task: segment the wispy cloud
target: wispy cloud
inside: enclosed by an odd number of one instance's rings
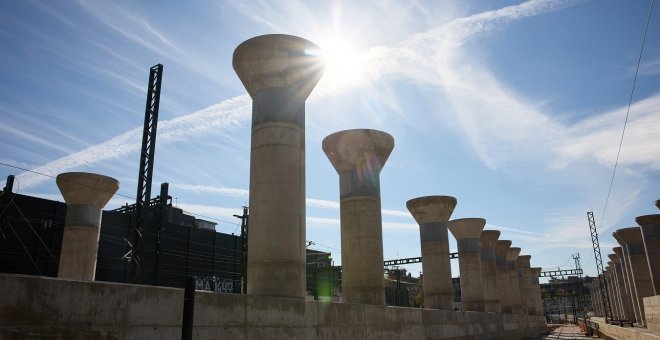
[[[241,95],[227,100],[196,112],[159,123],[158,132],[158,142],[162,144],[181,140],[193,134],[197,135],[207,133],[213,129],[222,128],[228,129],[237,126],[248,118],[251,105],[248,95]],[[136,128],[113,138],[107,141],[68,155],[38,167],[32,170],[50,175],[54,175],[84,166],[89,166],[101,161],[120,158],[138,150],[141,144],[142,128]],[[30,173],[23,173],[19,176],[25,188],[34,187],[50,178]]]

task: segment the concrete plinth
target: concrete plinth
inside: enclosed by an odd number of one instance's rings
[[[486,223],[485,219],[479,218],[465,218],[449,221],[448,226],[449,230],[457,241],[458,254],[459,258],[459,268],[461,280],[461,297],[464,311],[484,311],[484,294],[481,268],[480,245],[480,236]]]
[[[433,309],[452,310],[453,298],[453,289],[450,262],[447,223],[457,203],[455,197],[445,196],[427,196],[409,200],[406,204],[408,209],[419,225],[422,261],[422,269],[424,276],[423,290],[424,294],[424,308]]]
[[[630,227],[616,230],[613,235],[623,248],[629,262],[633,284],[635,288],[637,304],[640,309],[643,309],[643,298],[654,295],[648,263],[644,247],[640,227]],[[641,324],[645,324],[645,320],[643,310],[640,310],[639,313],[641,320]]]
[[[509,279],[509,299],[511,306],[511,314],[521,314],[521,306],[520,285],[517,268],[517,259],[521,249],[517,247],[510,247],[507,253],[507,263]]]
[[[499,313],[502,311],[499,299],[499,295],[497,281],[496,249],[496,244],[501,232],[494,230],[485,230],[481,233],[480,240],[480,248],[482,276],[484,296],[484,304],[485,312],[494,312]]]
[[[72,172],[58,175],[56,179],[57,184],[67,205],[67,210],[58,270],[58,277],[71,279],[93,281],[95,278],[95,274],[102,213],[103,208],[117,191],[120,183],[114,178],[91,173]]]
[[[544,315],[542,296],[541,294],[540,287],[539,277],[542,270],[542,267],[534,267],[530,268],[532,283],[530,295],[532,299],[532,303],[534,304],[534,311],[535,311],[534,315],[538,315],[540,316]]]
[[[647,258],[648,265],[650,270],[653,289],[653,295],[660,295],[660,214],[637,216],[636,221],[640,227]]]
[[[624,253],[623,248],[619,246],[620,247],[614,247],[613,250],[619,257],[620,264],[621,264],[623,280],[626,292],[628,307],[633,321],[638,322],[641,320],[640,316],[638,313],[637,300],[633,297],[637,295],[636,294],[632,285],[631,280],[631,275],[627,257]]]
[[[521,310],[520,314],[534,315],[535,311],[529,308],[534,309],[534,306],[530,306],[531,300],[530,294],[531,286],[531,276],[530,263],[531,255],[522,255],[517,258],[517,268],[519,283],[519,290],[521,305]]]
[[[342,270],[342,297],[345,302],[384,305],[385,301],[383,273],[383,250],[380,187],[379,175],[394,146],[394,139],[387,133],[375,130],[359,129],[338,132],[328,136],[322,141],[323,150],[340,176],[340,195]]]
[[[511,314],[511,305],[509,289],[509,278],[507,262],[507,254],[512,242],[509,240],[500,240],[496,242],[496,256],[497,278],[498,293],[502,312]]]
[[[306,40],[289,35],[263,35],[248,40],[237,46],[233,56],[233,68],[253,100],[250,171],[250,227],[248,233],[247,294],[304,299],[306,282],[305,271],[306,260],[305,247],[305,101],[323,73],[323,64],[318,53],[309,54],[310,50],[319,50],[317,46]]]

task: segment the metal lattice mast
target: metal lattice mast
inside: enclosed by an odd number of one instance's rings
[[[241,270],[242,286],[242,293],[247,293],[247,267],[248,245],[248,229],[249,213],[249,209],[247,206],[243,206],[243,215],[233,215],[233,216],[241,219],[241,232],[240,236],[242,241],[242,266]]]
[[[129,259],[132,265],[132,282],[137,283],[141,280],[141,276],[143,268],[141,258],[141,240],[143,236],[143,229],[147,219],[147,206],[150,200],[154,162],[159,106],[162,80],[163,64],[158,64],[150,68],[150,72],[146,104],[142,143],[140,158],[140,165],[136,200],[134,226],[131,231],[130,257]]]
[[[587,212],[587,214],[593,247],[599,282],[599,289],[601,293],[601,297],[606,321],[607,322],[612,319],[612,315],[608,292],[607,291],[607,283],[604,277],[604,269],[602,261],[596,226],[593,214],[593,212]]]

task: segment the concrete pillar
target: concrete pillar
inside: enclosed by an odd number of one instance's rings
[[[637,216],[636,221],[640,227],[650,273],[653,290],[653,295],[660,295],[660,214]]]
[[[394,139],[387,133],[375,130],[358,129],[338,132],[327,136],[322,143],[323,150],[338,173],[340,178],[341,249],[342,253],[342,296],[344,302],[381,305],[385,304],[384,286],[382,225],[379,175],[394,146]]]
[[[79,280],[94,281],[95,273],[102,214],[102,210],[119,188],[119,183],[116,179],[98,174],[78,172],[61,173],[56,177],[56,182],[67,205],[67,210],[58,269],[58,277]]]
[[[248,232],[247,293],[255,295],[296,298],[303,299],[306,293],[305,178],[305,101],[323,73],[321,56],[309,54],[309,50],[318,50],[317,46],[302,38],[285,35],[264,35],[247,40],[237,47],[233,55],[233,68],[253,100],[250,171],[250,227]]]
[[[495,249],[497,241],[500,235],[500,232],[496,230],[485,230],[481,233],[480,240],[480,256],[482,273],[482,277],[484,296],[484,304],[485,312],[490,312],[501,313],[501,308],[497,283],[496,249]]]
[[[628,308],[631,314],[632,320],[636,322],[641,319],[638,313],[637,302],[635,298],[632,298],[635,296],[634,289],[632,286],[631,281],[630,271],[628,263],[627,258],[624,254],[622,247],[614,247],[613,250],[619,257],[620,264],[621,264],[623,280],[625,288],[626,294],[626,303],[628,304]]]
[[[461,297],[464,311],[484,311],[484,294],[481,270],[480,247],[480,236],[486,222],[483,218],[465,218],[449,221],[448,226],[449,230],[457,241],[460,277],[461,277]]]
[[[507,263],[509,278],[509,300],[511,304],[511,314],[521,314],[521,306],[520,285],[517,268],[517,259],[521,249],[517,247],[510,247],[507,253]]]
[[[636,320],[639,325],[643,325],[643,306],[640,306],[637,291],[636,284],[633,276],[632,269],[632,263],[628,254],[627,249],[623,241],[615,231],[613,236],[621,246],[623,258],[623,262],[625,263],[627,276],[628,276],[627,281],[629,285],[629,289],[631,301],[633,306],[633,311],[635,315]]]
[[[616,230],[614,233],[615,239],[620,243],[624,250],[624,254],[627,254],[630,266],[632,279],[635,288],[637,304],[640,309],[639,313],[641,320],[640,324],[645,326],[645,322],[643,298],[648,297],[653,295],[653,291],[648,264],[640,228],[638,227],[630,227]]]
[[[536,311],[529,311],[530,293],[531,282],[530,263],[531,255],[522,255],[517,258],[517,268],[519,283],[519,290],[521,306],[521,310],[520,314],[527,315],[533,314]]]
[[[419,225],[422,261],[422,269],[424,276],[423,292],[424,296],[424,308],[432,309],[453,310],[453,300],[454,296],[450,263],[447,223],[457,203],[455,197],[445,196],[427,196],[409,200],[406,204],[408,209]]]
[[[613,319],[619,320],[623,319],[621,313],[619,302],[619,298],[617,293],[616,284],[614,280],[613,270],[611,261],[608,261],[605,273],[606,273],[607,286],[609,295],[610,306],[612,310],[613,315]]]
[[[596,284],[597,280],[592,281],[592,282],[590,287],[592,296],[592,308],[595,316],[599,316],[600,315],[599,310],[599,304],[597,296],[597,291]]]
[[[542,268],[540,267],[533,267],[529,270],[531,270],[532,285],[532,290],[530,294],[531,295],[534,306],[535,315],[543,316],[544,314],[542,295],[541,295],[539,279]]]
[[[616,253],[608,255],[612,263],[613,275],[614,280],[617,291],[616,294],[618,297],[618,301],[622,316],[623,319],[628,320],[634,320],[634,314],[630,308],[629,303],[629,298],[626,289],[624,280],[623,269],[621,265],[620,257]]]
[[[496,244],[496,255],[497,279],[498,293],[502,312],[511,314],[511,303],[509,290],[510,290],[508,269],[507,264],[507,254],[512,242],[509,240],[499,240]]]

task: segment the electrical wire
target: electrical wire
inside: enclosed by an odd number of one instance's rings
[[[619,144],[616,158],[607,195],[600,221],[600,226],[602,227],[610,196],[612,189],[615,176],[621,152],[624,137],[629,117],[630,111],[638,77],[639,70],[642,58],[646,40],[653,8],[654,0],[651,0],[644,33],[638,59],[632,87],[627,108],[626,114]]]

